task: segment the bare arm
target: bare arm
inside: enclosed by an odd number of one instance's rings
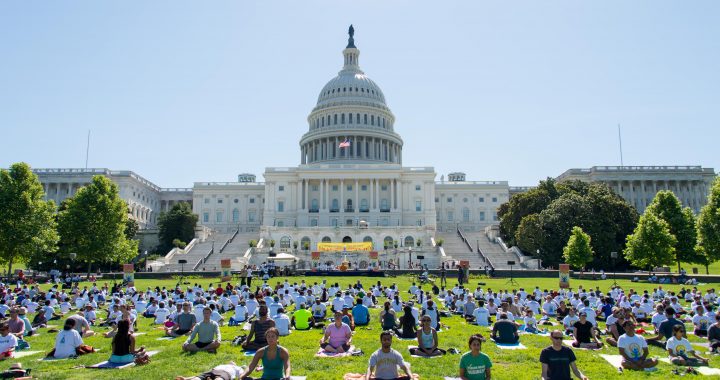
[[[370,380],[372,377],[372,372],[374,371],[375,367],[376,366],[369,366],[366,373],[365,380]]]
[[[572,371],[578,379],[585,380],[587,380],[587,377],[583,375],[577,367],[575,361],[574,361],[570,363],[570,366]]]
[[[291,366],[289,358],[289,352],[284,347],[281,352],[281,358],[283,359],[285,371],[284,374],[285,378],[289,379],[291,375]]]
[[[548,364],[544,363],[542,363],[542,372],[541,376],[542,380],[547,380],[548,378]]]
[[[490,380],[491,378],[491,368],[486,368],[485,372],[486,378],[486,380]]]
[[[248,368],[245,373],[241,376],[240,377],[241,379],[251,375],[257,366],[258,363],[264,354],[265,348],[263,347],[256,352]]]

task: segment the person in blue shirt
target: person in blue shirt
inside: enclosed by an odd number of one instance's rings
[[[365,326],[369,324],[370,318],[369,310],[363,303],[361,298],[357,298],[356,303],[352,310],[353,318],[356,326]]]

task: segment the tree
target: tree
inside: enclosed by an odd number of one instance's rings
[[[515,239],[517,231],[524,217],[542,212],[551,202],[559,196],[558,191],[555,185],[555,180],[548,177],[545,181],[541,181],[537,187],[526,192],[517,194],[511,197],[507,203],[501,205],[498,209],[498,216],[500,219],[500,231],[504,239],[511,245],[517,244]]]
[[[170,249],[173,245],[173,240],[178,239],[181,241],[189,243],[195,236],[195,228],[198,221],[198,216],[193,213],[190,204],[186,202],[179,202],[172,207],[170,211],[161,214],[158,219],[159,237],[162,249],[166,251]]]
[[[137,253],[138,242],[127,238],[126,233],[128,214],[126,203],[119,197],[118,188],[111,180],[103,176],[94,176],[91,183],[79,189],[75,196],[67,201],[65,210],[59,212],[58,229],[66,250],[77,254],[77,259],[88,263],[88,276],[91,271],[93,262],[117,262],[129,260]]]
[[[571,235],[566,246],[563,250],[563,256],[566,262],[572,266],[579,269],[583,269],[587,263],[591,262],[593,258],[593,251],[591,245],[591,237],[582,230],[582,228],[576,226],[572,228]]]
[[[139,229],[139,225],[138,225],[137,221],[131,218],[127,218],[127,221],[126,221],[124,233],[127,239],[135,239],[136,236]]]
[[[675,260],[677,263],[679,273],[681,267],[681,262],[687,262],[696,263],[701,260],[695,249],[697,242],[697,235],[694,216],[691,210],[688,208],[683,209],[680,201],[672,191],[667,190],[663,190],[658,192],[650,204],[645,211],[645,213],[653,213],[659,218],[664,220],[668,225],[671,233],[675,236],[677,242],[675,246]]]
[[[44,192],[38,177],[32,171],[29,165],[25,163],[16,163],[11,166],[9,170],[0,169],[0,260],[8,265],[8,277],[12,274],[13,263],[17,261],[25,261],[32,256],[45,252],[55,252],[58,239],[54,217],[55,207],[54,201],[43,201]]]
[[[720,177],[716,177],[713,183],[707,204],[702,208],[697,221],[697,249],[701,254],[708,273],[709,273],[708,267],[710,263],[720,260]]]
[[[627,236],[627,244],[624,252],[625,258],[634,265],[643,268],[651,268],[669,264],[673,262],[675,252],[676,238],[671,234],[669,224],[652,213],[645,213],[641,218],[633,234]]]

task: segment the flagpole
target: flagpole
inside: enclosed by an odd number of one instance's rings
[[[623,157],[622,147],[621,128],[620,124],[618,122],[618,131],[619,147],[621,168],[622,167],[624,166]]]
[[[85,169],[89,168],[88,167],[89,150],[90,140],[90,130],[88,130],[87,141],[86,150],[86,154]]]

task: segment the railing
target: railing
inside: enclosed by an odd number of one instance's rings
[[[215,247],[211,248],[209,252],[200,259],[198,261],[194,266],[192,271],[196,271],[199,266],[207,262],[208,258],[214,253],[214,248]]]
[[[477,246],[477,253],[479,253],[483,259],[486,264],[493,270],[495,269],[494,265],[492,263],[489,259],[482,251],[480,248],[479,242],[480,241],[476,242]]]
[[[507,252],[509,249],[505,243],[502,239],[502,238],[498,236],[498,237],[495,238],[495,242],[500,245],[504,252]]]
[[[354,209],[352,208],[346,208],[345,207],[344,212],[354,212]]]
[[[309,213],[319,213],[319,209],[309,209]]]
[[[263,182],[194,182],[194,186],[229,186],[233,185],[242,186],[263,186],[266,184]]]
[[[468,248],[470,252],[473,252],[473,249],[467,238],[465,236],[462,229],[458,225],[456,228],[456,230],[458,235]]]
[[[508,185],[508,181],[435,181],[435,184],[458,184],[481,185],[499,185],[506,186]]]
[[[186,253],[191,250],[198,241],[197,237],[188,244],[186,246],[184,249],[174,248],[169,251],[168,254],[165,255],[164,259],[165,265],[169,265],[173,257],[178,253],[183,252],[181,253]]]
[[[225,248],[231,243],[238,234],[239,233],[239,229],[233,233],[233,234],[222,246],[219,251],[219,253],[222,253]]]

